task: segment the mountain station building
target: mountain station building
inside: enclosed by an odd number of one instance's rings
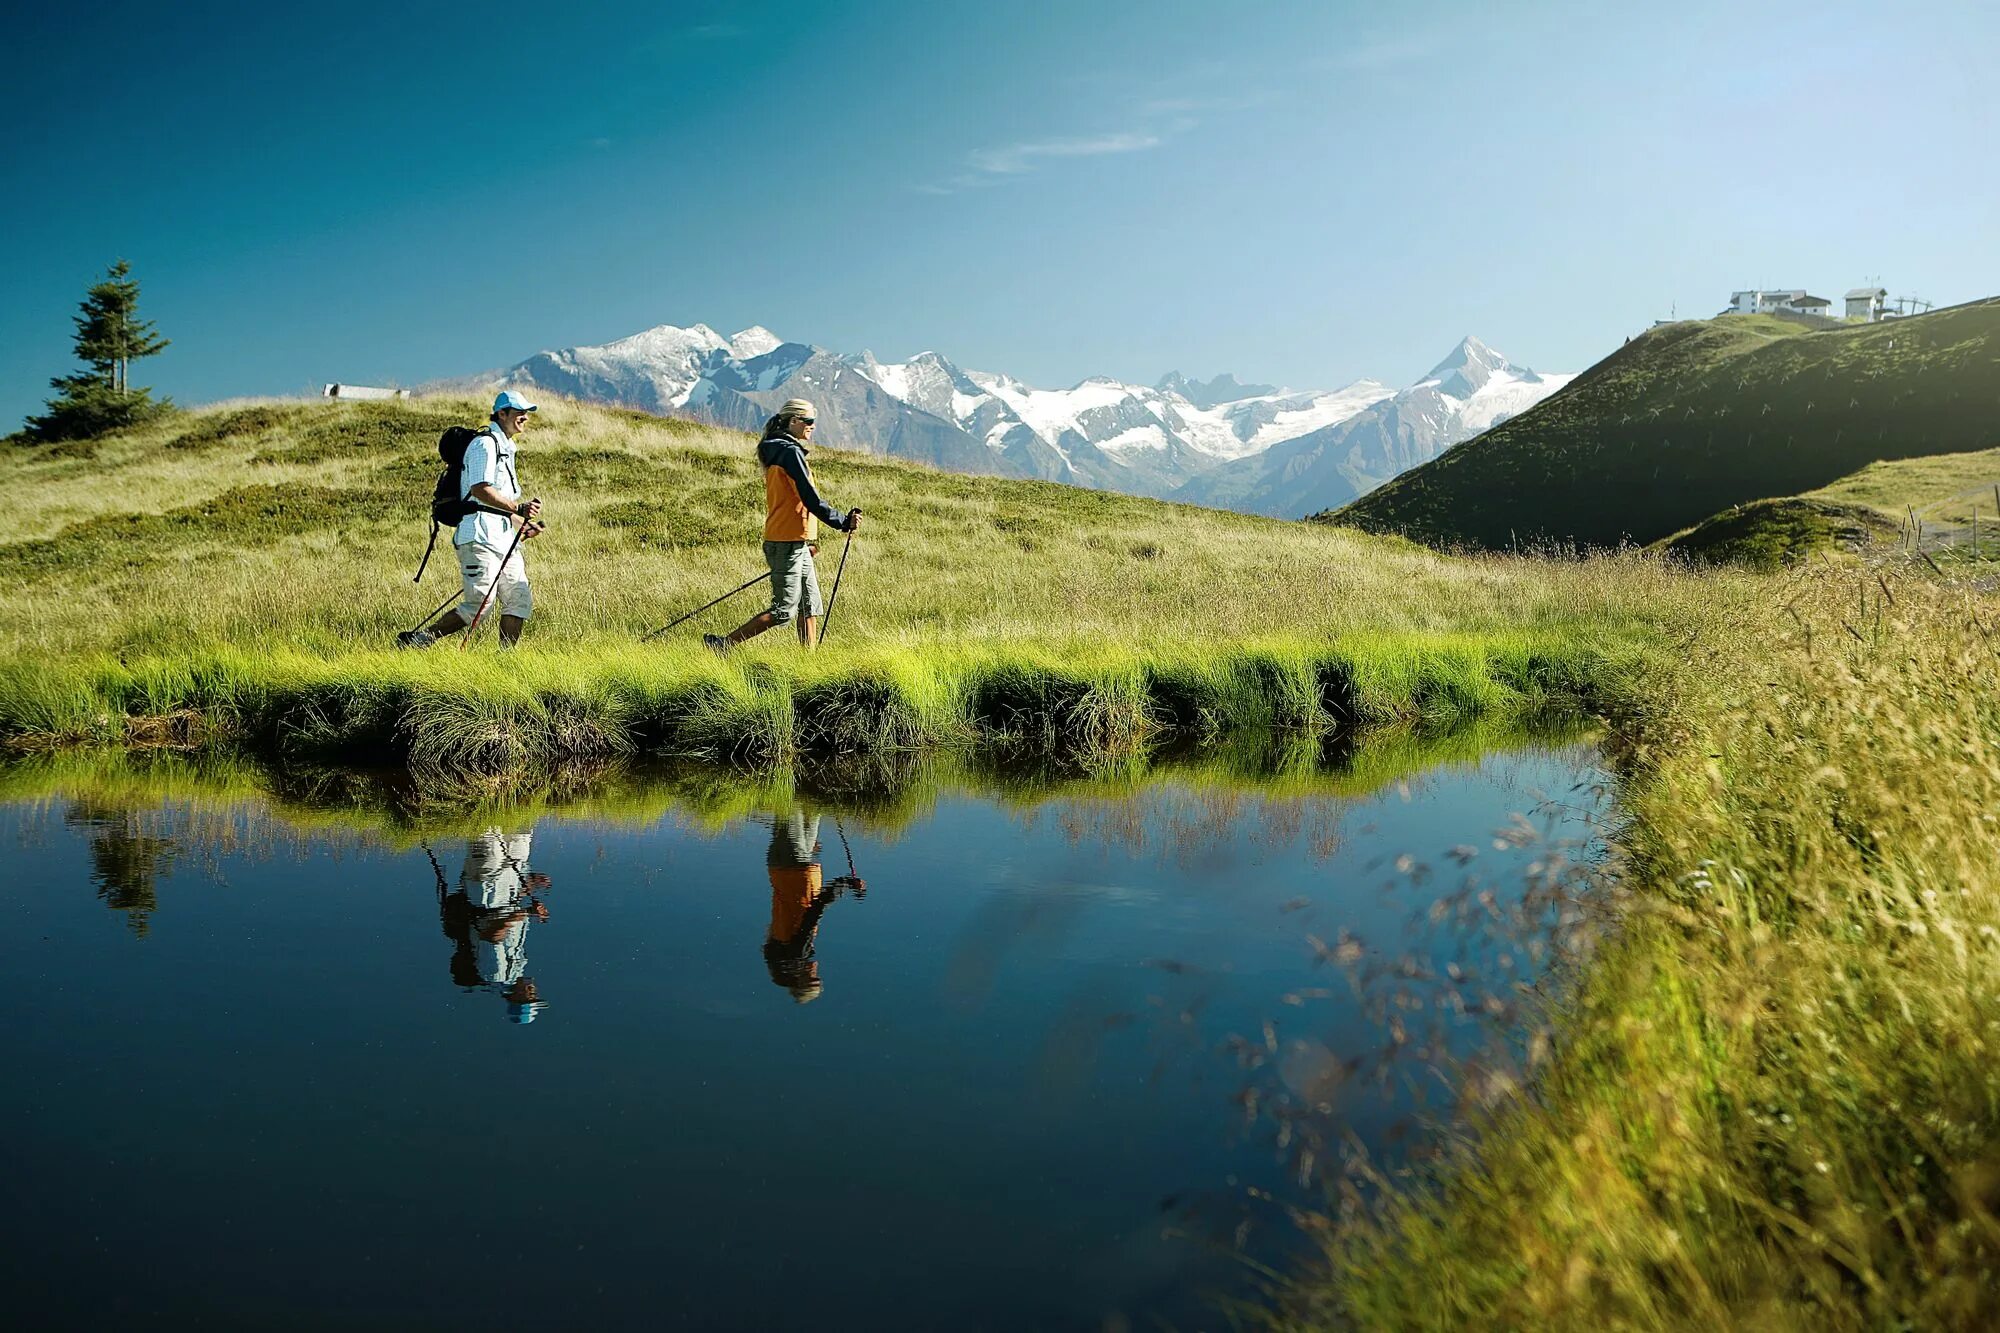
[[[1846,318],[1874,322],[1882,318],[1888,301],[1888,291],[1878,286],[1857,288],[1847,292],[1844,297]]]
[[[1752,289],[1732,293],[1729,306],[1723,314],[1801,314],[1829,317],[1831,308],[1830,300],[1810,295],[1805,289]]]

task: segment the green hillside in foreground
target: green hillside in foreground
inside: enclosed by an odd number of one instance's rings
[[[469,398],[371,403],[272,402],[210,408],[88,446],[0,447],[0,476],[13,518],[0,546],[0,656],[182,651],[229,646],[342,654],[380,649],[456,586],[448,535],[419,588],[409,581],[423,547],[440,430],[485,417]],[[1532,628],[1600,620],[1620,598],[1590,574],[1540,576],[1446,560],[1422,548],[1354,533],[1050,484],[963,476],[860,453],[815,449],[813,466],[831,502],[865,509],[866,527],[854,544],[830,641],[1145,645],[1289,634]],[[762,485],[749,435],[629,412],[552,400],[519,445],[522,484],[546,501],[549,532],[526,547],[537,607],[524,648],[632,645],[646,631],[761,572]],[[687,625],[653,650],[670,654],[758,609],[756,589]],[[753,657],[797,651],[775,633],[752,645]],[[820,556],[829,584],[844,543],[833,535]]]
[[[1815,491],[1878,462],[1983,451],[2000,442],[2000,297],[1903,320],[1820,331],[1774,317],[1731,316],[1662,326],[1639,336],[1543,403],[1320,520],[1432,543],[1504,549],[1516,544],[1573,543],[1595,546],[1656,542],[1737,504]]]
[[[1457,721],[1528,711],[1602,687],[1594,664],[1658,638],[1657,625],[1716,591],[1654,561],[1543,567],[1523,559],[1454,559],[1399,540],[1044,483],[963,476],[861,453],[814,450],[814,469],[830,502],[866,512],[859,538],[830,537],[819,557],[828,588],[847,559],[826,646],[809,656],[781,629],[719,661],[699,635],[731,629],[767,603],[760,584],[649,643],[641,635],[762,574],[763,486],[747,434],[550,399],[518,447],[522,485],[545,501],[549,530],[525,549],[536,607],[519,651],[501,654],[487,625],[467,652],[455,641],[415,654],[391,645],[459,586],[448,542],[415,587],[442,428],[484,418],[480,402],[444,397],[376,403],[270,402],[216,406],[83,446],[0,447],[0,475],[17,517],[0,549],[0,747],[233,742],[482,774],[633,752],[785,761],[828,737],[867,752],[1042,739],[1110,751],[1167,730],[1205,734],[1288,721],[1316,729],[1361,718]]]

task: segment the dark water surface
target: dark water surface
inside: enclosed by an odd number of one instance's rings
[[[1444,1086],[1382,1050],[1421,1048],[1440,1024],[1451,1055],[1524,1040],[1512,1003],[1549,955],[1477,928],[1596,848],[1586,816],[1605,812],[1591,750],[1561,745],[1435,769],[1361,797],[1218,788],[1169,779],[1123,795],[947,796],[905,821],[792,802],[723,820],[676,813],[640,824],[495,814],[436,828],[292,823],[254,802],[123,803],[78,795],[0,806],[0,846],[11,909],[0,941],[7,1162],[0,1267],[12,1327],[144,1327],[1037,1329],[1216,1325],[1211,1294],[1252,1291],[1251,1260],[1282,1264],[1297,1244],[1282,1205],[1321,1201],[1343,1135],[1393,1161],[1418,1088]]]

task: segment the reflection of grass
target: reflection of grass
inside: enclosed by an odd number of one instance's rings
[[[804,799],[876,831],[898,831],[924,816],[946,795],[975,792],[1026,809],[1052,800],[1117,800],[1163,785],[1285,799],[1335,799],[1361,796],[1444,763],[1472,761],[1487,753],[1568,743],[1590,734],[1561,720],[1524,730],[1492,726],[1431,740],[1400,729],[1376,733],[1366,745],[1327,752],[1315,739],[1286,734],[1238,734],[1222,744],[1131,756],[1089,776],[929,753],[871,767],[857,776],[848,764],[735,770],[712,765],[622,761],[581,770],[546,772],[536,782],[499,788],[469,784],[445,796],[413,783],[401,770],[358,770],[289,762],[279,765],[219,752],[66,750],[0,764],[0,801],[70,800],[105,809],[142,809],[166,803],[202,808],[266,807],[296,827],[366,831],[404,846],[419,837],[555,818],[645,825],[672,814],[715,825]]]

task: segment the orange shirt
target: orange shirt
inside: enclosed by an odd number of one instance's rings
[[[808,510],[793,479],[782,466],[774,464],[764,468],[767,508],[767,516],[763,531],[763,541],[811,542],[818,538],[818,521]]]
[[[807,911],[822,893],[822,867],[816,862],[801,866],[773,866],[768,869],[772,890],[772,916],[767,938],[790,943],[799,933]]]

